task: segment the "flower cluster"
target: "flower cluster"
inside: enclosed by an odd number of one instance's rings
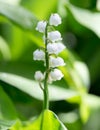
[[[47,66],[47,70],[46,71],[48,71],[48,77],[47,79],[49,83],[52,83],[54,81],[59,80],[63,77],[63,73],[58,69],[57,68],[57,67],[62,66],[64,66],[65,65],[64,60],[60,57],[57,55],[65,49],[65,47],[62,43],[61,41],[62,39],[60,32],[55,30],[54,32],[54,30],[50,31],[51,30],[47,28],[50,28],[52,26],[59,26],[57,25],[61,24],[61,20],[60,16],[56,13],[55,14],[51,14],[51,15],[48,22],[46,21],[39,21],[37,25],[36,30],[44,34],[45,48],[43,49],[38,49],[33,52],[33,59],[35,60],[39,60],[40,62],[40,60],[44,61],[44,65]],[[36,71],[35,74],[35,79],[40,82],[41,81],[44,79],[45,81],[45,77],[46,73],[45,71],[44,74],[40,71]]]

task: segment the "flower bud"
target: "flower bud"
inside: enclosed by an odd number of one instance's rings
[[[48,39],[53,42],[62,40],[61,35],[59,31],[52,31],[48,33]]]
[[[63,66],[65,65],[64,60],[60,57],[55,58],[55,57],[50,56],[50,58],[49,63],[50,67],[54,67]]]
[[[44,51],[37,49],[37,50],[33,52],[33,59],[36,60],[43,60],[44,62],[45,58],[45,54]]]
[[[46,21],[39,21],[37,25],[36,30],[42,33],[46,32],[45,31],[46,25],[47,25]]]
[[[56,12],[54,15],[53,13],[50,17],[49,21],[50,25],[59,26],[57,25],[61,24],[61,18]]]
[[[49,73],[51,74],[49,75],[52,81],[61,80],[62,77],[64,76],[62,72],[58,69],[55,69]]]
[[[34,76],[35,80],[40,81],[42,81],[44,78],[44,76],[41,71],[36,71]]]

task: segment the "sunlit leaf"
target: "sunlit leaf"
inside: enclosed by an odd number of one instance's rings
[[[77,72],[79,75],[79,76],[81,79],[84,85],[85,86],[89,87],[90,85],[90,78],[88,69],[85,63],[79,61],[75,61],[74,63],[74,67]]]
[[[70,88],[73,88],[77,90],[82,92],[86,92],[88,90],[90,83],[90,78],[88,69],[86,65],[81,61],[76,59],[79,59],[72,53],[67,49],[60,55],[64,58],[64,59],[66,63],[66,66],[62,68],[61,66],[61,70],[62,70],[64,74],[64,78]]]
[[[69,130],[81,130],[82,129],[82,125],[79,115],[77,111],[71,111],[73,112],[62,113],[58,115],[60,120],[66,125]]]
[[[91,78],[92,83],[93,82],[99,77],[100,73],[100,50],[99,49],[96,51],[95,52],[92,57],[92,59],[88,62],[89,70],[90,68]]]
[[[3,90],[1,86],[0,87],[0,119],[15,119],[17,116],[17,114],[14,106],[12,102],[5,92]]]
[[[18,5],[21,0],[8,0],[6,1],[5,2],[13,5]],[[3,0],[0,0],[0,1],[4,2]]]
[[[99,112],[100,112],[100,98],[96,96],[88,94],[84,94],[86,95],[83,95],[82,100],[80,107],[80,114],[83,122],[85,123],[89,121],[90,119],[90,122],[93,117],[92,118],[90,117],[94,114],[92,113]],[[97,117],[98,119],[99,114]]]
[[[63,124],[58,118],[56,114],[49,110],[44,110],[46,111],[43,111],[39,117],[34,119],[33,121],[29,122],[29,121],[25,123],[24,121],[24,123],[19,120],[16,120],[16,122],[12,124],[12,125],[11,127],[11,122],[7,122],[10,123],[10,127],[7,127],[11,129],[9,130],[67,130],[67,129]],[[4,123],[2,126],[5,127]],[[7,124],[6,122],[5,124]]]
[[[79,8],[71,5],[71,4],[68,3],[67,7],[71,12],[76,21],[80,23],[82,25],[86,27],[92,31],[99,37],[100,37],[100,27],[99,29],[100,21],[100,13],[98,12],[92,12],[88,10]]]
[[[43,99],[43,95],[42,91],[39,86],[38,83],[32,80],[27,79],[16,75],[4,73],[0,73],[0,80],[8,84],[12,85],[12,86],[17,88],[33,97],[34,97],[41,100]],[[49,92],[50,100],[53,101],[60,100],[69,99],[73,97],[80,97],[78,93],[76,91],[70,90],[69,90],[55,86],[50,85],[49,88]]]
[[[36,26],[37,20],[35,16],[30,12],[22,7],[18,6],[11,5],[0,1],[0,15],[4,16],[19,26],[24,29],[31,30],[32,31]]]
[[[8,130],[13,124],[14,126],[15,121],[10,121],[4,120],[0,120],[0,130]]]
[[[15,59],[13,60],[20,58],[21,55],[22,57],[23,52],[24,52],[26,47],[27,37],[25,35],[26,33],[16,26],[12,26],[11,34],[12,32],[13,34],[12,40],[11,43],[12,41],[11,46],[12,59]],[[29,42],[28,44],[30,45]]]
[[[67,129],[61,122],[58,118],[53,112],[49,110],[45,110],[39,117],[38,119],[37,119],[32,123],[23,130],[67,130]]]
[[[2,55],[5,60],[10,60],[11,58],[11,54],[10,49],[8,45],[5,40],[1,37],[0,38],[0,51]]]
[[[79,117],[78,116],[77,112],[76,111],[72,111],[72,112],[65,113],[61,113],[60,112],[59,117],[65,124],[66,122],[69,123],[67,122],[71,123],[77,121]]]
[[[16,120],[9,128],[11,129],[9,130],[25,130],[21,127],[23,127],[23,125],[21,121],[20,120]]]
[[[90,115],[90,107],[86,99],[86,97],[85,99],[83,95],[80,106],[80,115],[83,122],[84,123],[86,123]]]
[[[58,6],[58,10],[59,14],[63,17],[62,18],[66,17],[67,13],[65,8],[64,7],[66,3],[66,0],[59,0]]]
[[[99,12],[100,10],[100,0],[97,0],[96,7]]]
[[[99,122],[100,116],[100,97],[93,95],[88,95],[90,94],[87,95],[84,97],[86,101],[86,102],[90,108],[90,115],[87,122],[86,123],[83,128],[83,130],[93,130],[91,129],[95,130],[99,130],[100,128],[100,120]]]
[[[44,19],[48,17],[51,13],[52,12],[54,12],[57,6],[58,2],[58,0],[47,0],[49,1],[44,0],[40,1],[42,0],[36,0],[36,3],[34,0],[30,0],[31,5],[29,3],[29,1],[26,1],[25,3],[28,8],[28,5],[30,5],[30,6],[29,6],[34,13],[35,15],[36,13],[36,16],[40,19]]]

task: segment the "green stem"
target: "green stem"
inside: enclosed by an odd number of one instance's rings
[[[48,82],[49,68],[49,56],[47,50],[48,39],[47,41],[48,32],[47,34],[48,28],[48,24],[47,24],[45,32],[45,55],[46,67],[46,71],[44,83],[44,92],[43,90],[44,94],[44,103],[43,108],[44,110],[49,108],[49,96],[48,87],[48,83],[47,80]]]

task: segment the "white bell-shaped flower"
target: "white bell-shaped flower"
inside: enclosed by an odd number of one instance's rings
[[[46,21],[39,21],[37,25],[36,30],[42,33],[46,32],[45,31],[45,30],[47,23]]]
[[[64,76],[62,72],[58,69],[54,69],[54,70],[50,72],[49,76],[50,76],[51,81],[62,80],[60,79]]]
[[[60,43],[48,43],[47,48],[48,53],[51,54],[56,54],[57,55],[65,49],[65,47],[62,43],[58,42]]]
[[[60,18],[59,14],[55,13],[56,14],[52,14],[50,17],[49,22],[50,25],[59,26],[57,25],[61,24],[61,16]]]
[[[36,60],[40,60],[38,61],[43,60],[44,62],[45,58],[45,54],[43,50],[40,50],[38,49],[34,51],[33,54],[33,59]]]
[[[54,58],[56,57],[50,56],[49,63],[50,67],[51,67],[55,68],[53,67],[64,66],[65,65],[64,60],[60,57]]]
[[[52,31],[48,33],[48,39],[53,42],[62,40],[61,35],[59,31]]]
[[[47,46],[47,50],[49,54],[56,54],[54,53],[58,52],[58,50],[57,43],[48,43]]]
[[[44,74],[40,71],[36,71],[34,76],[35,80],[40,81],[42,81],[44,78]]]

